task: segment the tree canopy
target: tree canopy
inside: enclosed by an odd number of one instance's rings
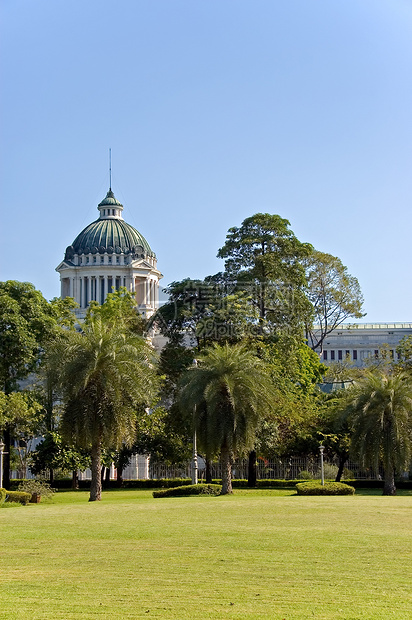
[[[238,289],[248,292],[259,314],[260,325],[262,334],[265,327],[277,330],[288,328],[289,332],[301,328],[302,322],[312,311],[304,293],[306,281],[305,272],[302,262],[314,250],[310,244],[300,242],[289,228],[289,221],[278,216],[265,213],[258,213],[242,221],[241,227],[234,227],[229,229],[224,246],[218,252],[218,257],[225,259],[225,271],[236,284]]]
[[[306,333],[308,342],[312,349],[322,351],[322,345],[325,338],[329,334],[348,318],[361,318],[365,315],[362,312],[363,298],[359,283],[356,277],[350,275],[340,259],[329,254],[314,251],[305,261],[307,281],[306,294],[313,307],[313,320],[306,323]]]

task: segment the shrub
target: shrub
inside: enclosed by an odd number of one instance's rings
[[[306,470],[301,470],[297,476],[298,479],[301,480],[312,480],[314,477],[314,475],[310,472]]]
[[[332,464],[326,463],[324,463],[324,479],[335,480],[336,477],[338,472],[338,467]],[[316,473],[316,478],[321,478],[321,470],[318,470],[317,475]]]
[[[55,489],[51,488],[50,484],[46,482],[33,479],[29,480],[24,480],[19,486],[18,490],[24,492],[32,494],[30,495],[36,494],[44,498],[49,498],[53,496]]]
[[[157,491],[153,491],[153,497],[157,498],[162,497],[177,497],[195,495],[211,495],[215,496],[220,494],[221,490],[221,485],[215,484],[199,484],[195,485],[188,485],[161,490]]]
[[[327,482],[323,485],[316,481],[311,482],[307,482],[301,483],[296,484],[297,494],[300,495],[353,495],[355,491],[354,487],[348,485],[343,483],[333,482]]]
[[[4,488],[0,488],[0,506],[5,502],[7,494],[7,492]]]
[[[31,499],[31,493],[24,492],[20,491],[7,491],[6,502],[15,502],[23,504],[23,505],[27,505]]]

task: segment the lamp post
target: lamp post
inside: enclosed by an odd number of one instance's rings
[[[323,455],[325,447],[322,445],[320,446],[319,446],[321,462],[321,485],[324,486],[324,466]]]
[[[3,482],[3,456],[5,445],[3,442],[0,442],[0,488],[2,488]]]
[[[196,406],[195,404],[193,414],[193,448],[192,471],[192,484],[198,484],[198,467],[197,448],[196,425]],[[197,361],[198,360],[194,359],[193,363],[196,368],[197,366]]]
[[[198,464],[197,451],[197,447],[196,428],[194,428],[193,435],[193,451],[192,472],[192,484],[198,484]],[[195,410],[196,412],[196,407]],[[195,418],[195,413],[194,416]]]

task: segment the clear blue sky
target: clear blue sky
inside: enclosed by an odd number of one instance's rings
[[[288,219],[298,238],[338,257],[359,280],[365,297],[366,322],[412,321],[412,1],[406,0],[66,0],[1,0],[1,200],[0,279],[30,280],[49,300],[60,292],[58,273],[54,271],[77,234],[98,216],[97,205],[109,188],[108,149],[112,147],[113,191],[125,207],[124,218],[145,236],[156,253],[164,284],[186,277],[201,277],[221,270],[224,263],[215,257],[229,229],[256,212],[276,213]]]

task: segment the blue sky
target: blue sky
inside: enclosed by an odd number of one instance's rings
[[[405,0],[121,0],[1,0],[1,196],[0,279],[30,280],[49,299],[59,294],[59,276],[54,270],[78,233],[98,216],[97,206],[109,186],[108,149],[112,149],[112,189],[124,206],[124,218],[145,236],[156,253],[164,284],[187,277],[201,277],[222,270],[223,262],[215,257],[228,229],[257,212],[277,213],[289,220],[297,238],[338,257],[359,280],[365,297],[366,322],[412,321],[412,2]]]

